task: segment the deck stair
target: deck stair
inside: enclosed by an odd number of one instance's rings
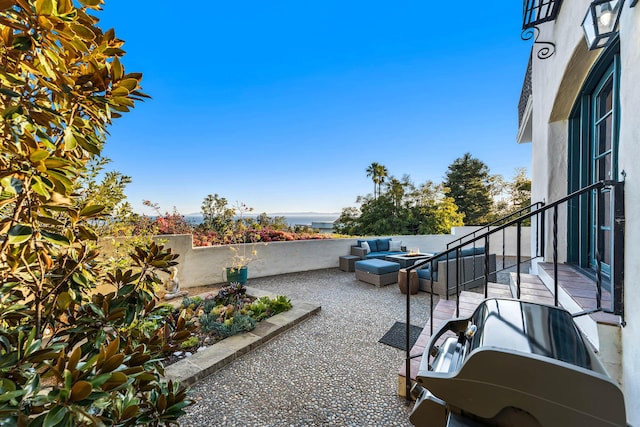
[[[456,317],[456,301],[453,299],[440,299],[434,308],[433,319],[429,319],[411,350],[411,354],[422,354],[429,343],[431,336],[431,321],[434,321],[434,332],[438,330],[441,325],[452,318]],[[484,293],[469,291],[461,291],[459,303],[460,308],[459,317],[467,317],[471,315],[476,308],[484,299]],[[489,289],[488,296],[502,298],[512,296],[508,285],[493,283],[489,283]],[[404,397],[406,396],[405,362],[398,372],[398,395]],[[421,357],[416,357],[411,360],[411,380],[414,381],[420,365]],[[444,334],[441,341],[451,335]]]
[[[520,274],[521,297],[520,299],[524,301],[553,305],[554,303],[554,299],[553,295],[538,276],[530,274],[524,274]],[[509,296],[513,297],[517,297],[517,277],[516,273],[510,273],[510,290],[511,292]]]

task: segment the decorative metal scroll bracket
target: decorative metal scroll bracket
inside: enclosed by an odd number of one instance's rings
[[[527,40],[533,39],[534,46],[536,44],[541,45],[537,51],[536,56],[540,59],[546,59],[550,57],[555,54],[556,48],[554,43],[545,41],[539,41],[540,30],[535,26],[524,29],[521,35],[521,39],[526,41]]]

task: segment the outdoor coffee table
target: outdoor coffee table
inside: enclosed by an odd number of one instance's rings
[[[416,263],[417,261],[424,260],[433,256],[433,254],[429,253],[419,253],[410,255],[406,254],[394,255],[389,255],[385,257],[386,260],[394,262],[399,263],[401,268],[406,268]]]

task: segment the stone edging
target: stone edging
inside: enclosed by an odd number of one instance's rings
[[[213,373],[219,369],[283,332],[287,330],[320,311],[321,306],[301,301],[291,300],[292,308],[288,311],[281,313],[259,322],[254,330],[229,337],[202,350],[165,368],[165,379],[176,380],[185,385],[191,385]],[[247,294],[256,297],[268,296],[272,298],[277,295],[247,286]]]

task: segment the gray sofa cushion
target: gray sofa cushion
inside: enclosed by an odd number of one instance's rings
[[[470,248],[465,248],[460,251],[460,256],[461,258],[474,255],[484,254],[484,247],[474,247]],[[448,253],[447,255],[442,255],[434,259],[434,272],[438,272],[438,261],[444,261],[448,258],[449,260],[456,259],[456,251]],[[429,263],[424,269],[429,269]],[[438,253],[433,254],[437,255]]]
[[[384,238],[380,239],[377,239],[377,247],[379,252],[389,251],[390,247],[390,243],[389,242],[393,239],[389,238]]]

